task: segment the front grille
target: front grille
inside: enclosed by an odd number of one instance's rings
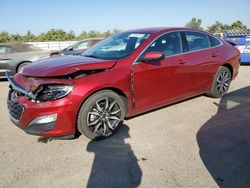
[[[18,102],[16,101],[12,101],[10,97],[7,102],[7,104],[9,111],[10,116],[15,120],[18,120],[16,121],[20,120],[21,117],[24,109],[22,105]]]

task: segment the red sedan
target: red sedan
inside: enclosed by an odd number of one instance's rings
[[[213,97],[222,97],[228,90],[230,83],[238,73],[240,54],[235,47],[220,39],[206,32],[187,28],[150,28],[128,31],[116,34],[106,39],[84,52],[82,56],[67,56],[44,59],[25,67],[23,71],[12,78],[7,74],[10,85],[10,91],[8,97],[8,107],[10,115],[10,119],[27,133],[49,137],[70,137],[78,131],[91,139],[108,137],[113,134],[126,117],[132,116],[201,94],[207,94]]]

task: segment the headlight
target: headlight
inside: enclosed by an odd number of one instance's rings
[[[42,88],[39,88],[37,94],[37,100],[41,102],[50,101],[61,98],[65,97],[65,96],[71,92],[74,87],[75,86],[61,85],[48,85],[46,86],[42,86]]]

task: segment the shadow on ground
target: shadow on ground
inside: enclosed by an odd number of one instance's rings
[[[235,188],[240,187],[250,187],[250,86],[231,92],[222,98],[219,104],[214,104],[218,106],[218,111],[216,115],[206,122],[197,133],[197,141],[199,146],[201,159],[208,170],[220,188],[221,187],[231,187]]]
[[[142,172],[138,164],[137,158],[136,158],[130,145],[131,144],[125,143],[125,139],[130,137],[129,134],[129,127],[126,125],[122,125],[116,134],[111,137],[110,138],[98,141],[91,141],[88,143],[87,150],[89,152],[94,152],[94,159],[90,176],[88,180],[88,187],[90,188],[107,187],[111,188],[112,187],[120,187],[133,188],[139,186],[141,181]]]

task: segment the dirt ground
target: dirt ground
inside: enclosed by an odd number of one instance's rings
[[[158,187],[250,187],[250,66],[241,66],[239,76],[232,83],[229,93],[221,99],[217,99],[201,96],[142,115],[125,121],[125,123],[113,137],[100,141],[91,141],[84,136],[71,140],[50,140],[26,134],[20,129],[12,124],[9,120],[6,104],[6,97],[8,90],[8,83],[3,78],[0,82],[0,168],[0,187],[23,187],[27,188],[42,187],[70,187],[74,188],[91,187]]]

